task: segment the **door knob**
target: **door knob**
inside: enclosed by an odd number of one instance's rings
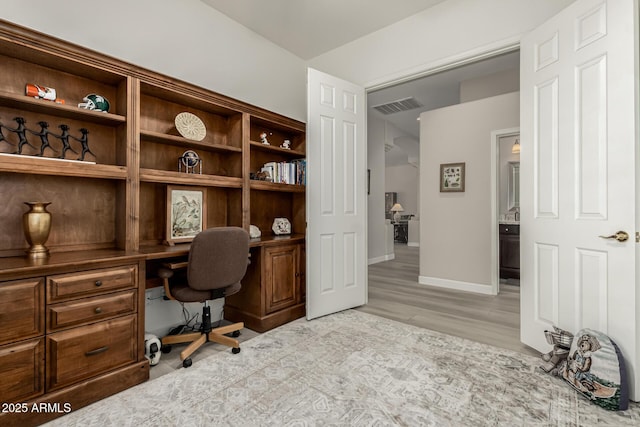
[[[606,236],[604,236],[600,235],[599,237],[606,239],[614,239],[620,242],[623,242],[628,240],[629,236],[625,231],[619,231],[612,235]]]

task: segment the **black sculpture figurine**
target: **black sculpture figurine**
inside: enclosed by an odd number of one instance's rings
[[[58,127],[62,130],[62,134],[60,136],[54,135],[62,141],[62,152],[59,158],[64,159],[65,157],[66,151],[69,150],[76,154],[79,154],[72,148],[71,147],[69,141],[69,136],[68,129],[69,131],[69,126],[65,124],[58,125],[60,126]]]
[[[14,120],[18,123],[18,127],[14,129],[4,126],[8,130],[15,133],[18,137],[19,141],[18,142],[18,146],[17,150],[15,154],[21,154],[22,149],[25,144],[30,146],[36,150],[38,149],[28,142],[26,136],[26,130],[25,126],[26,120],[22,117],[15,117]]]
[[[94,153],[90,151],[88,144],[88,138],[87,136],[89,132],[86,128],[81,128],[80,131],[82,133],[82,137],[81,138],[77,138],[71,135],[70,136],[74,139],[80,142],[82,147],[81,157],[77,160],[83,161],[86,154],[89,153],[95,158],[97,158],[95,154]]]
[[[52,148],[48,139],[48,134],[50,133],[48,130],[49,124],[44,121],[37,122],[41,128],[40,132],[36,132],[29,129],[27,129],[29,132],[40,137],[41,141],[40,153],[36,155],[43,156],[45,149],[48,148],[52,150],[55,154],[56,151]],[[56,136],[55,133],[51,135]]]
[[[11,145],[16,145],[11,142],[7,140],[3,134],[2,129],[4,126],[0,121],[0,142],[3,141]]]

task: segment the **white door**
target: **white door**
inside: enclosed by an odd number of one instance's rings
[[[306,250],[307,274],[306,312],[309,319],[365,304],[367,299],[367,269],[366,236],[367,225],[366,196],[366,166],[365,93],[363,88],[310,68],[308,72],[307,139],[307,246]]]
[[[526,36],[521,43],[521,341],[540,351],[550,351],[542,331],[555,325],[574,333],[585,326],[607,334],[620,346],[630,372],[632,399],[639,398],[636,308],[637,304],[635,263],[636,197],[636,106],[635,101],[637,76],[634,28],[634,0],[578,0],[553,18]],[[629,239],[625,241],[601,238],[620,231],[628,233]]]

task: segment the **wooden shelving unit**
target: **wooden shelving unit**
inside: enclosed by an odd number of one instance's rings
[[[305,158],[305,124],[216,93],[0,20],[0,121],[3,133],[0,143],[0,191],[2,195],[0,231],[0,320],[8,316],[35,316],[35,327],[27,333],[15,324],[0,343],[0,373],[33,386],[27,393],[0,385],[1,402],[72,401],[74,410],[147,379],[149,366],[144,356],[144,289],[158,284],[155,272],[162,262],[188,255],[189,244],[166,245],[167,187],[197,187],[206,192],[207,227],[257,225],[263,236],[251,241],[252,263],[243,282],[242,296],[226,300],[225,315],[231,320],[245,321],[248,327],[263,331],[304,315],[305,186],[250,180],[264,163],[289,161]],[[24,256],[28,246],[21,226],[26,200],[51,202],[52,228],[46,244],[52,256],[35,261]],[[75,344],[95,339],[85,334],[117,335],[119,344],[113,355],[105,349],[99,365],[87,363]],[[69,310],[95,303],[121,305],[125,308],[80,318],[69,323],[55,323],[50,310]],[[184,138],[176,131],[174,119],[181,111],[193,113],[205,123],[206,135],[200,142]],[[0,425],[36,425],[53,418],[58,414],[32,414],[28,417],[0,413]],[[27,83],[53,87],[65,104],[25,96]],[[111,107],[107,113],[77,108],[85,95],[93,93],[107,97]],[[202,162],[197,174],[179,171],[178,161],[186,150],[196,151]],[[292,235],[276,237],[270,228],[275,218],[288,217],[292,226]],[[65,286],[69,283],[86,290],[65,298],[52,299],[54,286]],[[16,154],[19,140],[16,117],[24,118],[28,143]],[[89,152],[83,161],[76,160],[81,156],[80,129],[86,129]],[[16,350],[34,363],[21,370],[14,370]],[[63,148],[60,137],[63,125],[68,127],[70,148],[60,160]],[[43,150],[39,122],[47,122],[49,146]],[[267,132],[273,145],[267,146],[260,143],[260,132]],[[113,288],[94,290],[98,283],[114,284]],[[83,367],[78,373],[69,371],[70,363]],[[291,149],[279,148],[285,139],[290,141]],[[90,347],[86,354],[96,354]]]

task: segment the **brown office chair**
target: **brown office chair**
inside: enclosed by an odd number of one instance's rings
[[[231,347],[234,354],[240,352],[239,341],[224,334],[228,334],[237,337],[244,326],[242,322],[212,329],[210,309],[207,301],[231,295],[239,291],[241,287],[240,281],[244,277],[249,261],[249,235],[244,229],[237,227],[219,227],[205,230],[197,234],[192,242],[187,262],[168,264],[166,268],[160,269],[159,274],[164,283],[165,293],[168,298],[183,302],[203,302],[202,325],[199,332],[165,336],[161,341],[164,353],[170,351],[171,344],[191,342],[180,354],[184,368],[192,365],[190,355],[206,342],[216,342]],[[186,267],[186,276],[181,279],[174,276],[174,270]]]

